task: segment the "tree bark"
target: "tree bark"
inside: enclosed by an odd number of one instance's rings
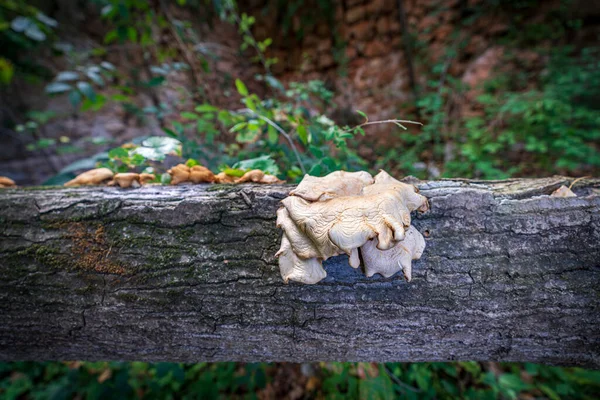
[[[431,211],[413,217],[413,224],[427,238],[423,258],[413,263],[413,281],[407,284],[399,273],[390,278],[368,277],[348,266],[346,255],[325,262],[328,277],[317,285],[283,284],[275,257],[282,233],[275,227],[275,211],[292,186],[208,185],[122,189],[108,187],[4,189],[0,195],[0,360],[69,360],[268,361],[437,361],[460,360],[520,361],[600,367],[600,212],[599,180],[579,180],[573,188],[579,197],[558,198],[547,195],[571,178],[555,177],[535,180],[484,181],[448,180],[416,183],[422,193],[430,199]]]

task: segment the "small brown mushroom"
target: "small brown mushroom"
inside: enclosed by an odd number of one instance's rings
[[[65,183],[64,186],[69,186],[92,185],[98,185],[112,178],[114,174],[110,169],[106,168],[97,168],[85,172],[79,175],[72,180]]]
[[[145,173],[141,173],[139,176],[139,182],[143,185],[155,180],[156,178],[154,174]]]
[[[171,176],[171,185],[177,185],[177,184],[189,181],[190,175],[190,168],[183,164],[178,164],[177,166],[173,167],[167,171]]]
[[[255,182],[256,183],[260,182],[263,178],[265,174],[264,172],[258,169],[254,169],[254,170],[247,171],[243,176],[236,180],[235,179],[235,183]]]
[[[225,184],[229,184],[234,183],[235,179],[233,176],[228,175],[224,172],[220,172],[219,174],[215,175],[215,181],[216,183]]]
[[[0,176],[0,188],[9,188],[16,187],[16,186],[15,182],[11,179],[7,177],[3,176]]]
[[[568,187],[564,185],[562,185],[562,186],[555,190],[551,195],[551,197],[577,197],[575,193]]]
[[[283,183],[286,181],[283,181],[277,178],[276,176],[268,174],[265,174],[261,180],[260,179],[259,183],[266,184],[274,184]]]
[[[198,184],[199,183],[210,183],[215,182],[215,176],[212,171],[203,166],[197,165],[190,168],[190,173],[189,180],[194,183]]]
[[[139,179],[140,179],[140,175],[136,173],[117,173],[113,179],[114,184],[118,185],[122,188],[127,188],[131,187],[136,188],[141,186]]]

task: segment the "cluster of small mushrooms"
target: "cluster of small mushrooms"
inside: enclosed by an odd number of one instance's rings
[[[171,177],[171,185],[177,185],[183,183],[192,183],[196,184],[203,183],[242,183],[249,182],[269,184],[282,183],[276,176],[267,174],[258,169],[247,171],[240,177],[231,176],[222,171],[216,175],[207,168],[201,165],[197,165],[190,167],[184,164],[180,164],[166,171]],[[84,172],[73,179],[65,183],[64,186],[98,185],[105,184],[111,186],[118,186],[122,188],[138,187],[156,180],[155,175],[146,173],[113,173],[109,168],[98,168]]]
[[[373,178],[368,172],[354,172],[336,171],[324,177],[305,176],[298,186],[282,202],[283,206],[277,211],[277,226],[284,230],[280,249],[276,255],[279,259],[280,272],[285,283],[291,280],[313,285],[327,276],[321,261],[340,254],[348,254],[351,267],[358,268],[363,258],[365,274],[370,277],[378,273],[388,278],[401,270],[407,281],[411,280],[412,269],[411,261],[420,257],[425,247],[425,241],[420,232],[411,225],[411,211],[426,212],[429,207],[426,197],[419,194],[415,186],[398,181],[382,170]]]

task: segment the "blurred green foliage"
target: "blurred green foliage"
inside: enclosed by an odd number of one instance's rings
[[[578,368],[561,368],[534,364],[458,362],[454,363],[388,363],[384,364],[364,363],[321,363],[313,365],[311,376],[303,376],[298,366],[293,367],[277,364],[200,363],[196,364],[124,362],[16,362],[0,364],[0,397],[7,400],[20,399],[103,399],[108,398],[131,399],[141,398],[164,399],[193,399],[283,397],[281,386],[294,387],[300,398],[349,399],[455,399],[459,398],[492,399],[540,398],[553,399],[594,399],[600,391],[600,371],[591,371]],[[285,368],[287,375],[277,375],[278,368]]]

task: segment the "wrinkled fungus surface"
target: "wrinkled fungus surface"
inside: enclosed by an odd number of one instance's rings
[[[324,177],[305,176],[296,189],[290,192],[290,196],[283,200],[277,215],[277,226],[284,231],[280,249],[277,253],[281,275],[286,283],[291,280],[313,285],[327,276],[321,262],[340,253],[350,256],[349,263],[354,269],[360,267],[362,255],[365,274],[369,277],[377,273],[388,277],[402,270],[407,282],[411,280],[412,260],[420,258],[426,245],[423,237],[411,224],[411,211],[424,212],[428,210],[428,200],[419,193],[415,186],[397,181],[383,170],[373,178],[365,171],[351,173],[343,171],[337,171]]]

